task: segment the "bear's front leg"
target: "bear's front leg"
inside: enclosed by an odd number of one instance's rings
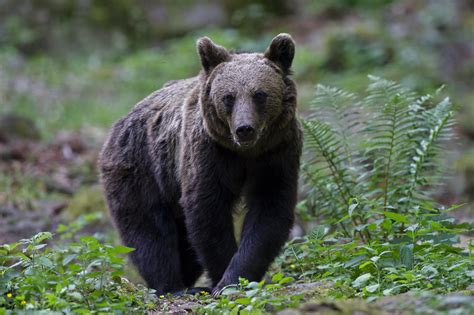
[[[294,221],[294,209],[296,204],[299,161],[298,149],[288,155],[282,154],[263,159],[256,165],[253,176],[249,181],[245,196],[248,208],[248,212],[245,219],[242,234],[242,239],[237,252],[232,259],[221,280],[213,290],[213,295],[217,296],[222,288],[230,284],[238,283],[238,278],[243,277],[251,281],[258,281],[262,278],[270,264],[278,254],[288,237]]]
[[[221,181],[222,177],[215,165],[207,165],[197,171],[197,175],[187,179],[184,185],[181,200],[181,204],[184,210],[187,230],[189,240],[196,252],[200,261],[208,272],[213,287],[218,283],[237,249],[233,226],[232,209],[237,196],[228,189]],[[199,167],[202,165],[198,165],[194,167]]]

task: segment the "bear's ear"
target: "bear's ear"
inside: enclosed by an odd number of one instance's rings
[[[223,62],[228,61],[232,58],[230,54],[224,47],[214,44],[212,40],[207,37],[203,37],[197,40],[197,50],[200,57],[202,66],[206,73],[210,73],[217,65]]]
[[[266,58],[275,63],[287,74],[290,72],[290,68],[294,57],[295,49],[295,45],[294,41],[290,35],[285,33],[283,33],[274,37],[270,45],[265,52],[264,55]]]

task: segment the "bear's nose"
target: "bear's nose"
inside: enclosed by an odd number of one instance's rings
[[[240,126],[236,129],[236,133],[239,140],[244,142],[253,140],[255,135],[255,131],[253,127],[249,125],[242,125],[244,126]]]

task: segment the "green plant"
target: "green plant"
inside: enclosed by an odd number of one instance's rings
[[[284,253],[279,259],[282,269],[295,277],[300,277],[306,281],[322,280],[333,281],[337,288],[330,293],[337,298],[358,296],[367,297],[398,294],[412,290],[431,290],[437,293],[453,292],[467,288],[474,279],[474,261],[472,255],[473,246],[469,244],[469,251],[454,246],[448,241],[459,233],[467,230],[469,224],[453,224],[451,219],[433,221],[433,215],[439,211],[434,209],[433,212],[422,216],[416,226],[410,225],[405,233],[410,236],[416,234],[420,238],[412,243],[400,241],[387,242],[381,239],[372,239],[369,244],[365,244],[356,239],[342,237],[338,232],[325,234],[327,230],[322,226],[309,233],[305,238],[292,241],[286,248]],[[346,288],[346,290],[336,290],[338,288]]]
[[[131,312],[143,312],[154,307],[156,298],[151,290],[146,289],[141,285],[135,285],[122,277],[125,260],[122,255],[134,250],[124,246],[113,246],[101,243],[97,238],[90,236],[76,236],[76,234],[92,217],[80,221],[70,227],[60,226],[58,233],[63,236],[62,246],[50,246],[49,242],[53,240],[53,234],[48,232],[42,232],[29,239],[24,239],[12,244],[5,244],[0,246],[0,312],[11,309],[60,311],[67,314],[116,313],[127,314]]]
[[[442,152],[441,145],[452,138],[453,114],[451,103],[447,97],[437,102],[439,91],[434,95],[420,96],[394,82],[370,76],[371,82],[367,90],[367,96],[361,99],[357,95],[333,88],[318,85],[316,96],[312,105],[313,113],[309,119],[302,119],[306,141],[306,158],[303,168],[303,174],[308,192],[308,200],[302,206],[309,217],[319,215],[332,219],[329,223],[338,223],[346,236],[351,232],[357,232],[366,242],[376,233],[381,233],[384,240],[393,235],[386,234],[392,222],[402,234],[407,223],[396,215],[406,215],[414,218],[419,211],[432,207],[436,203],[429,197],[433,187],[443,182],[439,179],[443,169],[440,159]]]
[[[464,289],[473,281],[472,244],[468,250],[453,246],[459,239],[459,234],[473,229],[468,223],[456,223],[447,213],[457,207],[445,209],[430,196],[434,187],[442,183],[444,143],[452,138],[453,110],[448,97],[438,101],[440,90],[434,95],[420,96],[394,82],[370,76],[371,81],[366,96],[361,99],[357,95],[333,88],[318,86],[311,117],[302,120],[306,139],[306,156],[303,171],[308,198],[298,206],[305,219],[319,218],[324,223],[303,239],[290,243],[280,261],[284,270],[300,274],[304,278],[333,280],[337,286],[349,288],[351,293],[344,295],[371,297],[400,293],[412,290],[434,290],[441,293]]]
[[[296,307],[303,298],[302,294],[289,295],[278,291],[286,284],[295,281],[290,277],[285,277],[282,273],[278,273],[272,276],[272,283],[265,285],[265,281],[257,282],[251,282],[242,278],[239,279],[239,284],[226,287],[223,291],[220,297],[216,300],[211,299],[208,295],[201,295],[201,301],[208,305],[195,309],[198,313],[209,314],[220,314],[224,313],[233,314],[261,314],[265,312],[275,312],[290,307]]]

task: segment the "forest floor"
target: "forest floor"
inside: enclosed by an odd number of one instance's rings
[[[54,231],[59,223],[73,220],[82,214],[98,211],[106,213],[101,191],[96,173],[96,162],[99,150],[103,140],[104,134],[82,134],[78,132],[60,132],[52,139],[48,141],[40,141],[31,136],[26,137],[21,134],[21,125],[34,126],[34,122],[22,117],[3,117],[7,119],[16,120],[16,126],[8,137],[0,137],[0,163],[0,229],[0,243],[7,243],[28,237],[41,231]],[[98,230],[110,229],[111,225],[104,219],[104,226],[97,226]]]
[[[398,314],[402,315],[415,314],[471,314],[474,310],[474,290],[443,295],[436,295],[428,292],[408,293],[398,295],[383,297],[371,302],[363,299],[333,299],[327,297],[327,292],[331,290],[333,286],[331,283],[317,282],[308,282],[304,283],[297,283],[291,284],[281,290],[274,292],[274,294],[288,296],[304,294],[304,298],[298,307],[285,309],[281,311],[275,311],[269,304],[265,311],[282,315],[292,315],[315,314],[343,315],[347,314],[358,315]],[[193,314],[195,309],[207,305],[208,301],[204,301],[198,297],[189,295],[177,298],[167,298],[161,299],[159,309],[149,313],[150,315],[159,314]]]

